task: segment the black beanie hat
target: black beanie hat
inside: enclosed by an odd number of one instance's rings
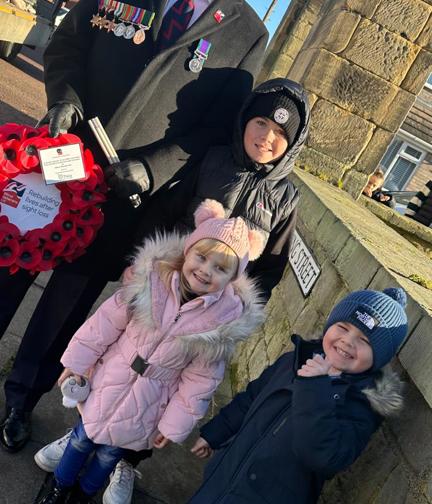
[[[258,93],[244,113],[244,128],[248,121],[255,117],[265,117],[270,119],[275,122],[286,132],[289,147],[293,144],[296,138],[301,123],[300,115],[296,103],[282,91],[276,91],[278,92]]]

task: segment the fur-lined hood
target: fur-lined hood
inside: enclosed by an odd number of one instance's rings
[[[178,335],[188,353],[201,356],[208,361],[213,361],[230,357],[237,343],[248,338],[264,319],[263,306],[258,291],[254,282],[244,274],[228,285],[217,303],[223,303],[223,314],[215,313],[215,317],[207,322],[197,330]],[[152,285],[156,278],[161,285],[161,282],[154,268],[155,262],[159,260],[172,261],[182,256],[185,237],[174,234],[158,234],[154,237],[146,240],[143,245],[137,249],[132,266],[124,277],[122,297],[127,304],[131,318],[148,328],[153,330],[158,327],[158,301],[155,297]]]

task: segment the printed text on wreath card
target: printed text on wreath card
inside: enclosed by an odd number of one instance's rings
[[[41,228],[51,223],[59,211],[59,207],[61,203],[61,198],[60,191],[54,186],[47,186],[45,183],[41,174],[33,173],[20,175],[9,181],[3,192],[0,202],[1,209],[0,214],[8,217],[10,222],[18,227],[22,233],[32,229]]]

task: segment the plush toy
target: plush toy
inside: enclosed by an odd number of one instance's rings
[[[90,386],[88,380],[83,377],[80,385],[74,376],[71,376],[62,382],[61,389],[63,396],[63,405],[67,408],[72,408],[76,407],[79,402],[84,402],[87,398],[90,392]]]

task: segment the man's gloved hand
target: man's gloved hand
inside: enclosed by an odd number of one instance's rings
[[[72,104],[66,103],[60,103],[52,107],[42,119],[38,122],[37,126],[44,124],[49,124],[49,135],[55,138],[62,132],[67,132],[71,127],[76,126],[79,120],[79,115],[77,109]]]
[[[126,198],[134,194],[139,194],[148,191],[150,187],[150,180],[145,166],[140,160],[129,159],[109,165],[104,171],[105,175],[105,179],[107,183],[119,198]]]

